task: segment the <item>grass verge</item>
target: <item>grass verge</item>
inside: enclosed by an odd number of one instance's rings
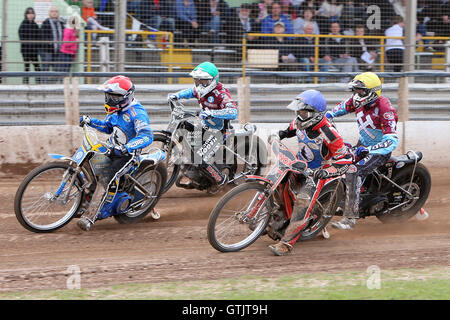
[[[83,288],[83,282],[81,277],[81,289],[71,290],[41,290],[25,292],[12,292],[0,293],[0,299],[12,300],[21,299],[94,300],[112,299],[179,300],[227,300],[231,299],[248,300],[309,300],[374,299],[381,300],[390,299],[413,300],[417,299],[448,300],[450,296],[450,267],[436,267],[424,269],[413,269],[383,270],[373,269],[366,271],[338,273],[320,273],[287,275],[269,278],[250,276],[217,280],[206,280],[175,282],[149,283],[131,283],[95,288]]]

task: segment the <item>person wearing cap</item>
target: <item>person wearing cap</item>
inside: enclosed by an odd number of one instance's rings
[[[274,33],[274,26],[276,22],[280,21],[284,23],[285,31],[286,34],[293,34],[294,32],[292,24],[289,19],[286,15],[282,14],[281,8],[281,4],[279,1],[275,1],[270,7],[269,10],[270,14],[265,18],[263,19],[261,27],[261,33]]]
[[[294,188],[295,199],[290,222],[282,238],[277,244],[268,247],[276,256],[285,255],[291,252],[294,245],[300,237],[303,230],[308,224],[309,221],[304,219],[306,215],[312,208],[310,204],[315,192],[315,182],[320,179],[326,179],[346,173],[353,166],[353,155],[344,143],[343,139],[336,129],[326,116],[326,100],[320,91],[314,90],[307,90],[296,97],[287,107],[289,109],[295,112],[296,117],[289,125],[286,130],[279,131],[278,136],[282,139],[297,136],[300,148],[305,140],[312,139],[316,142],[317,148],[321,152],[318,156],[320,164],[314,172],[313,177],[308,177],[301,183],[299,188]],[[321,159],[327,160],[327,167],[322,167]]]

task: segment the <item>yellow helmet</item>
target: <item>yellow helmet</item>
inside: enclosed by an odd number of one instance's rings
[[[364,106],[368,106],[378,99],[380,97],[381,93],[382,86],[381,81],[375,73],[371,72],[365,72],[355,76],[353,80],[348,84],[350,90],[354,91],[353,100],[355,107]]]

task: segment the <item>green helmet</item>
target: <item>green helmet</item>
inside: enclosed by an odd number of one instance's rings
[[[203,62],[193,69],[193,71],[189,74],[194,78],[195,88],[200,97],[204,96],[213,90],[217,85],[219,81],[219,72],[217,68],[213,63],[209,62]]]

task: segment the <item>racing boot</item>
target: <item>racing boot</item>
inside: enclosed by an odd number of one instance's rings
[[[356,218],[354,218],[344,217],[344,218],[337,222],[333,222],[332,225],[335,228],[343,230],[353,230],[354,227],[356,223]]]
[[[77,221],[77,225],[81,230],[85,231],[89,231],[93,225],[94,223],[89,220],[90,219],[85,216],[83,216]]]
[[[276,256],[283,256],[289,254],[292,250],[293,246],[288,243],[281,241],[274,245],[270,245],[269,248]]]

